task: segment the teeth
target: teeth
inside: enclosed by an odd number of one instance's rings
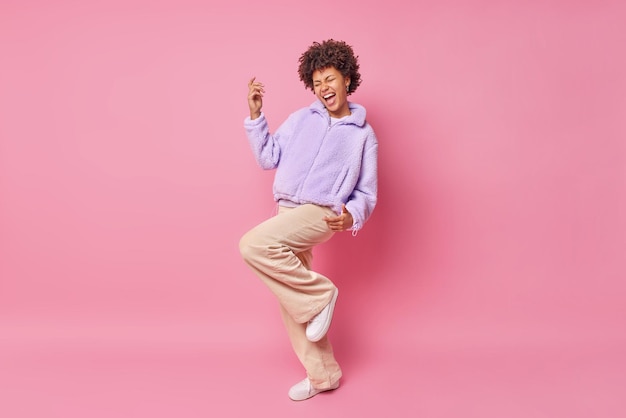
[[[329,94],[328,94],[324,96],[323,95],[324,99],[327,99],[333,96],[335,94],[331,93]]]

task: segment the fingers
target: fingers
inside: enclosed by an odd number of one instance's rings
[[[328,226],[332,231],[342,231],[345,229],[343,225],[343,223],[329,223]]]
[[[328,223],[343,223],[343,222],[345,219],[347,211],[345,211],[341,214],[337,216],[327,216],[322,219]]]
[[[256,77],[252,77],[248,83],[249,91],[249,95],[255,95],[260,94],[262,97],[262,93],[264,93],[264,86],[262,83],[258,82],[255,81]]]
[[[257,119],[260,115],[260,111],[263,105],[264,85],[261,83],[256,81],[256,77],[252,77],[248,83],[249,90],[247,98],[250,111],[250,119]]]
[[[263,98],[263,94],[262,90],[254,90],[249,92],[248,97],[250,99]]]
[[[341,216],[331,217],[324,217],[323,219],[327,224],[330,229],[334,231],[343,231],[344,229],[344,215],[339,215]]]
[[[353,220],[351,215],[346,208],[345,204],[342,204],[342,211],[340,215],[336,216],[327,216],[322,219],[327,223],[329,229],[335,231],[344,231],[350,228],[353,224]]]
[[[262,83],[258,82],[255,82],[256,78],[257,77],[253,77],[249,80],[248,85],[248,87],[251,88],[256,85],[263,86]]]

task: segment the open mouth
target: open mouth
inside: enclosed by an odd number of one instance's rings
[[[335,102],[335,97],[336,97],[335,93],[329,93],[323,96],[323,97],[325,101],[328,106],[332,106]]]

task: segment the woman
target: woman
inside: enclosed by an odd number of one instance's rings
[[[264,86],[253,77],[249,82],[248,101],[250,116],[245,119],[244,126],[255,158],[262,169],[276,169],[273,192],[278,205],[278,214],[247,232],[240,241],[240,251],[245,261],[273,292],[279,301],[283,319],[294,350],[308,376],[289,390],[289,397],[294,400],[305,400],[321,392],[338,388],[342,373],[327,336],[339,290],[330,279],[313,270],[311,265],[313,248],[331,238],[335,232],[350,230],[354,236],[371,215],[377,200],[377,140],[373,130],[366,120],[365,108],[346,99],[361,83],[358,60],[351,47],[344,42],[330,39],[321,43],[314,42],[300,57],[298,70],[301,81],[317,96],[314,103],[291,114],[283,124],[272,134],[262,110]]]

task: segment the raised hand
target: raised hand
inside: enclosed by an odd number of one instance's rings
[[[262,100],[264,92],[264,86],[262,83],[255,81],[256,77],[253,77],[248,84],[249,89],[248,96],[248,101],[250,112],[250,118],[254,120],[260,116],[263,103]]]

